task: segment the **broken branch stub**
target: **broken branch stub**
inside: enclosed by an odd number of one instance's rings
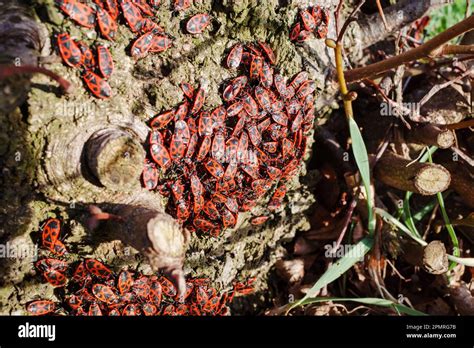
[[[154,270],[162,269],[175,283],[178,289],[182,292],[184,281],[184,275],[182,270],[187,244],[187,236],[181,225],[165,212],[161,195],[143,189],[139,181],[145,157],[143,146],[149,129],[144,123],[135,119],[131,122],[123,122],[126,118],[122,115],[109,113],[106,118],[102,113],[98,115],[90,115],[71,121],[73,126],[59,128],[52,137],[47,131],[48,141],[44,147],[45,159],[39,173],[40,189],[47,198],[69,205],[73,202],[79,207],[92,205],[98,206],[90,210],[92,215],[86,224],[92,231],[103,220],[108,220],[100,234],[107,240],[119,240],[142,253]]]
[[[135,203],[120,205],[114,209],[114,213],[121,217],[121,221],[114,219],[110,219],[108,225],[111,235],[112,235],[126,244],[131,246],[146,256],[151,267],[156,271],[161,270],[169,276],[176,286],[180,295],[184,294],[186,287],[183,269],[184,260],[189,240],[189,233],[174,219],[169,215],[163,212],[156,204],[156,198],[151,196],[150,192],[143,192],[133,197]]]
[[[427,124],[413,129],[407,133],[407,141],[419,144],[424,144],[430,146],[436,146],[442,149],[446,149],[454,145],[455,139],[455,133],[451,130],[447,129],[442,126],[431,124]]]
[[[124,130],[116,128],[107,128],[95,132],[87,142],[86,147],[86,154],[88,167],[101,184],[110,189],[132,190],[136,186],[143,168],[143,163],[146,155],[142,145]]]
[[[450,186],[451,178],[449,171],[441,165],[428,163],[413,162],[390,151],[386,151],[375,167],[375,175],[378,180],[389,186],[405,191],[409,191],[423,195],[432,195],[445,190]]]

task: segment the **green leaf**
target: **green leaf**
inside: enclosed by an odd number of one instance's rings
[[[453,256],[455,257],[459,257],[460,255],[459,242],[455,231],[452,225],[451,225],[449,217],[446,211],[445,206],[444,199],[442,193],[438,192],[437,197],[440,208],[445,225],[453,245]],[[455,267],[455,263],[451,262],[449,269],[451,270]],[[429,162],[433,164],[432,158],[430,153],[429,156]]]
[[[403,204],[403,208],[404,222],[405,224],[416,237],[421,238],[421,236],[418,231],[416,227],[415,223],[411,214],[411,210],[409,202],[411,195],[412,197],[412,192],[408,191],[407,190]]]
[[[355,264],[363,259],[364,255],[373,247],[373,240],[371,237],[367,237],[351,247],[347,254],[331,265],[307,293],[303,298],[292,304],[289,309],[299,306],[305,300],[314,296],[325,286],[337,279]]]
[[[375,212],[379,215],[386,221],[397,227],[403,232],[423,246],[425,246],[428,244],[422,239],[417,237],[411,232],[409,228],[404,225],[390,214],[382,209],[378,208],[375,208]]]
[[[400,313],[416,316],[427,316],[427,314],[416,310],[399,303],[393,302],[389,300],[377,298],[340,298],[330,297],[326,298],[322,297],[307,298],[302,304],[303,305],[322,302],[333,301],[341,302],[346,301],[363,303],[363,304],[380,306],[394,309],[395,310]]]
[[[368,211],[368,229],[371,235],[374,233],[376,224],[375,215],[373,211],[374,205],[372,200],[371,187],[370,172],[370,168],[368,156],[367,151],[362,135],[356,122],[351,116],[348,121],[349,125],[350,134],[352,141],[352,149],[357,166],[361,176],[362,181],[364,186],[367,199]]]

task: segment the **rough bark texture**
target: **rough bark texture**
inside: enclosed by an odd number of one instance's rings
[[[220,86],[234,74],[222,65],[227,50],[236,42],[260,40],[270,43],[277,53],[279,70],[288,77],[301,70],[307,70],[318,83],[321,95],[317,100],[317,110],[322,114],[333,100],[337,87],[326,79],[332,67],[332,51],[327,49],[323,40],[312,39],[296,47],[288,38],[288,30],[295,20],[298,7],[310,4],[293,1],[283,4],[274,0],[268,2],[248,1],[196,2],[194,12],[209,12],[213,18],[212,29],[200,36],[184,35],[180,25],[188,14],[173,15],[168,7],[163,7],[158,18],[165,31],[176,38],[173,48],[162,54],[150,56],[136,63],[128,54],[133,34],[121,24],[116,43],[107,42],[115,60],[115,72],[109,82],[114,92],[113,98],[103,101],[95,99],[83,88],[78,70],[68,68],[58,61],[47,67],[77,85],[76,92],[68,97],[61,96],[46,76],[34,76],[26,104],[0,116],[0,151],[3,165],[1,239],[17,246],[22,244],[33,250],[38,241],[40,221],[55,215],[64,222],[64,241],[71,253],[69,262],[86,257],[100,258],[116,269],[126,265],[147,273],[162,265],[152,260],[167,240],[153,235],[154,227],[144,228],[164,212],[165,199],[160,194],[143,191],[138,180],[135,185],[113,185],[117,178],[103,177],[102,164],[126,165],[131,158],[141,158],[140,151],[118,164],[114,161],[94,162],[86,153],[97,153],[95,145],[85,145],[92,135],[105,129],[115,129],[143,144],[149,129],[145,122],[160,111],[176,106],[183,97],[178,84],[185,80],[195,85],[202,83],[207,86],[207,109],[220,103]],[[209,277],[218,287],[228,288],[236,277],[247,278],[257,276],[257,294],[252,300],[256,305],[265,299],[268,278],[274,262],[286,252],[281,243],[291,240],[296,231],[310,228],[306,213],[315,200],[311,193],[316,172],[307,172],[303,165],[299,176],[293,179],[285,202],[268,223],[260,227],[251,226],[248,221],[249,216],[267,213],[265,199],[251,213],[239,214],[237,226],[216,239],[192,235],[186,255],[184,271],[189,276]],[[3,259],[1,269],[3,286],[0,291],[1,314],[24,313],[23,303],[37,296],[55,299],[52,288],[33,275],[32,259]],[[65,31],[90,45],[102,41],[94,31],[81,29],[60,13],[52,0],[36,1],[39,31],[46,33],[42,56],[55,55],[50,41],[54,32]],[[92,232],[83,227],[89,216],[86,207],[94,203],[104,211],[124,216],[128,223],[110,222]],[[336,0],[319,3],[333,10],[337,4]],[[170,262],[183,262],[180,248]],[[332,18],[329,35],[334,37],[334,22]],[[168,240],[178,238],[173,228]],[[310,140],[306,160],[312,157]],[[137,256],[139,251],[149,256],[148,260]],[[124,141],[110,147],[123,148]],[[186,241],[182,240],[177,245],[182,247]],[[129,169],[136,176],[133,165]]]

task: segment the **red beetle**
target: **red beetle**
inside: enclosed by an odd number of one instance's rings
[[[174,0],[174,10],[177,11],[181,11],[186,9],[190,7],[191,5],[191,0]]]
[[[258,43],[261,48],[266,55],[268,59],[271,64],[275,64],[276,62],[276,58],[274,53],[270,46],[267,43],[259,41]]]
[[[155,189],[158,184],[159,176],[158,170],[157,170],[156,166],[152,163],[146,163],[144,169],[142,173],[142,177],[143,183],[146,189],[151,190]]]
[[[149,49],[149,52],[155,53],[159,52],[163,52],[165,51],[172,46],[172,40],[165,36],[155,34],[154,36],[153,34],[151,45]]]
[[[194,100],[194,102],[191,110],[190,113],[194,115],[200,111],[204,104],[205,98],[205,91],[203,88],[199,88],[195,95]]]
[[[110,52],[107,47],[103,46],[104,45],[99,45],[97,48],[97,53],[99,69],[103,76],[103,77],[107,79],[110,78],[114,70],[114,64],[111,53]]]
[[[209,158],[205,164],[205,167],[211,175],[218,179],[221,179],[224,175],[224,170],[221,164],[216,161],[215,159],[211,158],[210,159]]]
[[[264,60],[263,59],[261,56],[256,56],[256,55],[252,57],[250,68],[250,78],[253,79],[257,80],[261,76],[263,67]]]
[[[224,208],[222,214],[223,224],[224,228],[230,228],[234,227],[237,221],[236,217],[227,209]]]
[[[59,51],[64,62],[68,65],[72,67],[79,67],[83,62],[83,56],[81,51],[77,44],[75,43],[67,33],[62,33],[57,36],[57,40]]]
[[[226,63],[228,68],[233,69],[237,69],[241,63],[243,51],[243,47],[241,44],[237,44],[233,46],[233,47],[230,51],[227,57]]]
[[[174,115],[175,115],[173,110],[171,110],[160,114],[153,119],[150,124],[150,126],[154,129],[159,129],[163,128],[174,119]]]
[[[122,271],[121,271],[118,277],[118,281],[117,286],[120,292],[120,294],[123,294],[129,291],[133,285],[133,280],[132,273],[128,271],[124,270]]]
[[[99,7],[96,12],[97,16],[97,20],[101,34],[107,39],[112,41],[115,40],[116,35],[117,33],[118,27],[117,23],[108,11],[106,11]]]
[[[60,221],[57,219],[53,218],[48,220],[47,220],[43,228],[42,235],[42,242],[43,246],[53,251],[55,242],[57,241],[60,233]]]
[[[56,0],[56,2],[59,6],[61,10],[65,12],[68,16],[79,24],[85,27],[91,28],[95,26],[95,13],[93,9],[89,6],[85,4],[78,0]]]
[[[202,13],[204,14],[198,14],[194,16],[189,19],[186,25],[186,29],[188,33],[193,34],[199,34],[203,32],[210,23],[210,18],[209,14],[208,14]]]
[[[315,19],[311,14],[311,13],[306,10],[301,10],[299,14],[300,14],[302,21],[303,24],[306,30],[311,31],[313,31],[316,27],[316,23]]]
[[[61,287],[66,285],[67,281],[67,280],[66,276],[62,273],[58,271],[53,269],[49,269],[44,273],[43,274],[44,277],[48,282],[49,283],[55,287]]]
[[[91,71],[86,71],[83,75],[84,82],[89,89],[97,98],[104,99],[110,98],[112,95],[112,91],[110,85],[102,78],[96,74]]]
[[[88,271],[92,274],[100,278],[105,279],[109,278],[112,274],[112,271],[107,267],[99,261],[95,259],[86,259],[85,262],[85,266]]]
[[[153,41],[154,33],[152,32],[148,32],[138,38],[134,43],[131,50],[131,54],[133,58],[137,59],[141,59],[145,57],[150,49]]]
[[[168,151],[163,144],[152,144],[150,148],[150,152],[153,159],[163,170],[166,170],[171,164],[172,163],[170,155]]]
[[[75,41],[75,42],[79,48],[82,54],[82,66],[87,70],[94,70],[96,67],[96,61],[91,49],[83,42],[81,41]]]
[[[92,287],[92,292],[93,294],[99,301],[104,302],[108,304],[112,304],[118,300],[118,298],[114,292],[111,287],[101,284],[94,284]]]
[[[130,0],[121,0],[120,5],[122,9],[122,12],[125,19],[130,28],[133,32],[137,32],[142,29],[144,17],[141,14],[140,9],[136,6],[134,2]]]
[[[38,300],[32,302],[28,304],[26,308],[27,312],[33,315],[45,315],[51,313],[55,310],[55,306],[54,302],[47,300]]]

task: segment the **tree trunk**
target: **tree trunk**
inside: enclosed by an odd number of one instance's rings
[[[266,198],[249,213],[240,213],[236,227],[225,231],[219,238],[192,235],[189,241],[181,228],[165,211],[166,197],[142,189],[139,177],[144,155],[143,147],[149,130],[146,124],[153,115],[176,106],[183,99],[179,84],[184,81],[197,85],[203,82],[207,87],[207,110],[220,103],[220,88],[231,74],[221,63],[230,47],[236,42],[266,41],[275,49],[281,72],[289,77],[302,70],[307,70],[323,89],[331,62],[331,52],[325,48],[324,40],[312,40],[296,46],[288,40],[288,29],[296,18],[297,8],[293,6],[281,6],[273,0],[264,4],[258,1],[234,2],[203,1],[199,6],[200,11],[213,13],[215,28],[197,40],[181,33],[179,17],[166,17],[167,9],[160,10],[160,22],[175,39],[173,48],[164,53],[152,55],[136,62],[129,56],[129,44],[134,39],[129,30],[121,26],[119,40],[109,44],[115,63],[115,71],[109,81],[115,95],[107,100],[94,99],[84,88],[78,71],[64,66],[58,58],[48,58],[50,69],[73,83],[77,88],[69,97],[63,96],[47,77],[40,75],[31,76],[32,87],[24,104],[19,100],[12,103],[14,107],[2,115],[1,134],[11,134],[12,138],[0,138],[4,171],[10,174],[3,179],[2,190],[8,203],[2,209],[15,223],[3,218],[2,237],[16,245],[23,244],[33,249],[38,242],[39,225],[48,217],[57,216],[63,223],[64,242],[75,258],[93,257],[101,259],[117,270],[124,266],[137,267],[145,273],[159,268],[171,273],[179,283],[183,275],[209,278],[218,288],[229,288],[236,278],[246,279],[257,275],[256,294],[263,294],[273,263],[285,253],[284,243],[291,240],[297,230],[308,230],[309,223],[305,213],[315,200],[311,192],[316,174],[301,167],[300,175],[309,177],[304,187],[297,176],[288,184],[289,190],[284,204],[272,214],[273,219],[261,227],[250,226],[249,217],[268,213]],[[31,270],[32,259],[2,261],[2,283],[4,287],[0,300],[1,314],[24,313],[23,304],[39,294],[55,299],[52,291],[36,277],[25,278]],[[38,32],[45,33],[42,56],[54,55],[53,33],[58,32],[63,21],[71,25],[68,33],[92,46],[93,41],[58,10],[51,0],[36,4],[42,23],[38,23]],[[91,205],[123,218],[102,224],[92,231],[87,228],[92,218],[88,210]],[[328,94],[317,99],[317,108],[322,111],[335,94],[337,85],[327,84]],[[334,9],[338,1],[332,0],[326,4]],[[21,283],[21,291],[12,285]],[[262,297],[247,306],[255,306]],[[16,161],[15,156],[19,151],[21,159]],[[333,21],[329,33],[334,33]],[[306,161],[312,156],[309,150]],[[184,264],[184,273],[179,271]]]

